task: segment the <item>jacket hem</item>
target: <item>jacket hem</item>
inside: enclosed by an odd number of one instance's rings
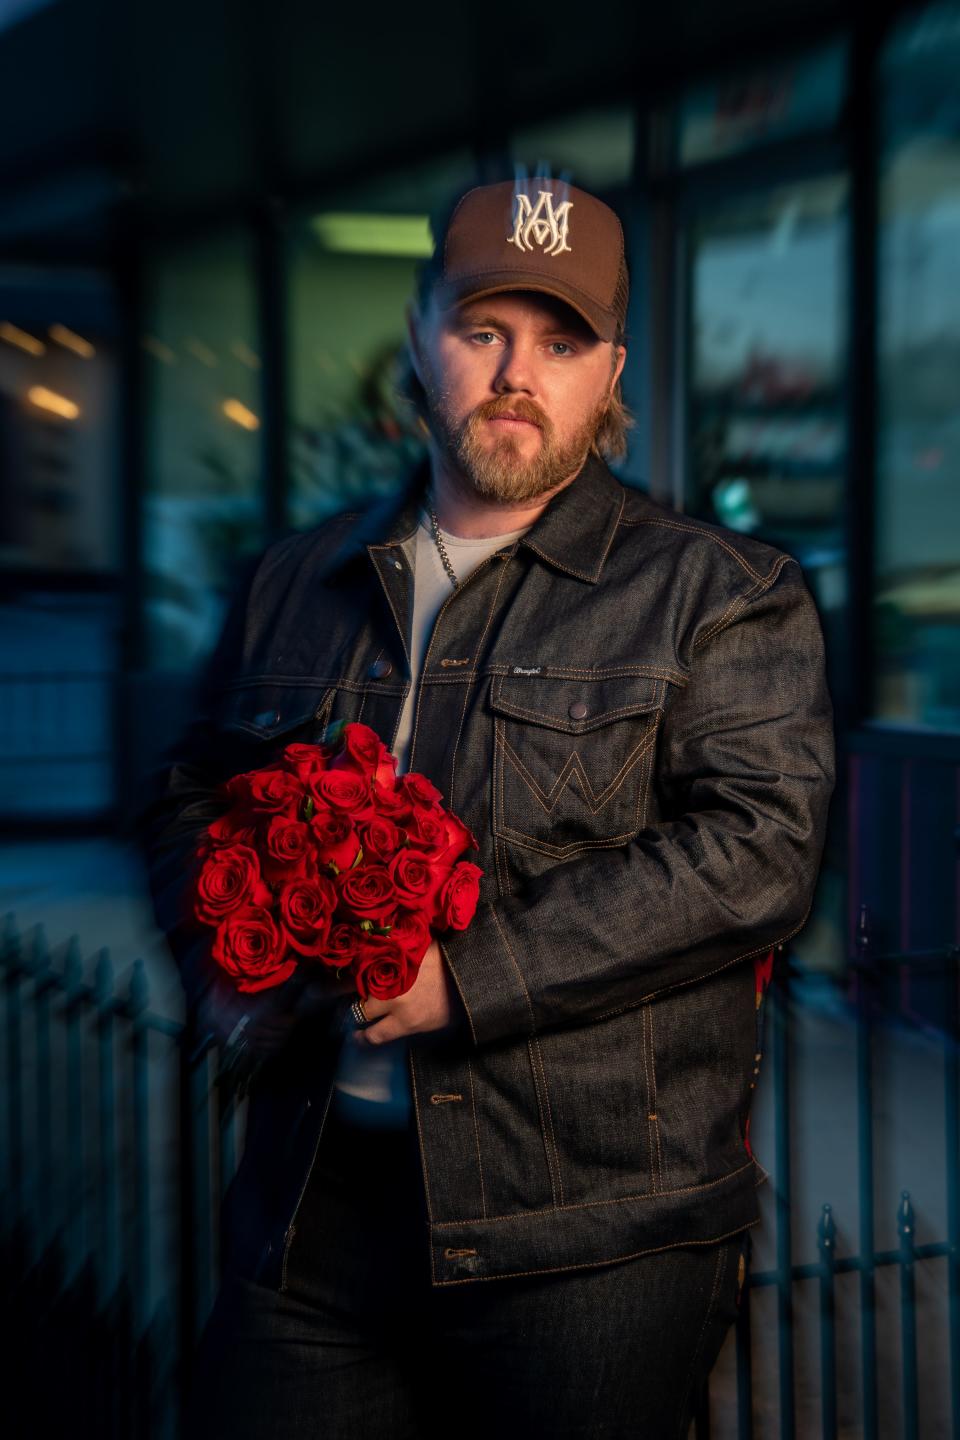
[[[436,1288],[479,1281],[559,1272],[614,1262],[665,1249],[715,1243],[759,1222],[760,1213],[756,1190],[769,1176],[753,1162],[714,1182],[673,1193],[655,1194],[459,1223],[444,1222],[430,1226],[431,1286]]]

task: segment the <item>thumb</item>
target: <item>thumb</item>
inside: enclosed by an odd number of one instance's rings
[[[362,1045],[379,1045],[398,1038],[401,1032],[398,1023],[392,1016],[388,1015],[372,1025],[359,1030],[355,1032],[358,1042]]]

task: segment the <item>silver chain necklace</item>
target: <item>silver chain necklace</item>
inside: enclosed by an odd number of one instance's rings
[[[433,507],[427,506],[434,540],[444,567],[455,589],[459,587],[459,582],[451,563],[441,537],[439,522]]]

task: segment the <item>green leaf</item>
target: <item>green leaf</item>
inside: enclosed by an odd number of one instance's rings
[[[357,854],[350,868],[354,868],[362,862],[364,853],[362,847],[359,847]]]
[[[308,822],[312,817],[315,810],[315,803],[312,796],[307,795],[303,803],[303,818]]]
[[[367,919],[359,921],[359,927],[360,929],[368,932],[374,930],[373,922]]]
[[[387,925],[385,926],[374,926],[374,933],[382,935],[389,935],[392,929],[392,925]]]
[[[336,876],[338,876],[340,872],[339,868],[336,863],[331,860],[326,862],[328,867],[333,873]]]

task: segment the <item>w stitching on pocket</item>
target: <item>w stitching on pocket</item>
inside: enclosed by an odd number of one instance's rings
[[[630,772],[653,742],[657,728],[657,721],[653,722],[625,761],[619,772],[605,789],[598,794],[594,791],[578,751],[571,754],[549,792],[543,790],[501,732],[501,742],[504,752],[521,778],[547,813],[552,813],[557,800],[575,773],[579,778],[584,798],[592,813],[596,814],[622,786]]]
[[[651,734],[641,753],[633,757],[633,765],[648,756],[641,782],[638,786],[636,809],[631,821],[631,829],[611,837],[577,839],[561,846],[549,844],[510,826],[506,821],[503,776],[505,765],[503,756],[506,743],[499,728],[501,722],[496,722],[495,770],[496,775],[495,832],[514,844],[560,860],[568,858],[583,850],[598,848],[613,848],[627,843],[641,827],[646,814],[652,758],[655,749],[656,733]],[[550,808],[544,805],[547,814],[551,813]]]
[[[504,714],[494,713],[493,797],[493,834],[508,843],[503,850],[504,863],[511,847],[520,847],[561,862],[590,849],[621,847],[631,840],[646,822],[657,741],[665,709],[666,681],[661,678],[655,683],[652,708],[627,711],[649,723],[619,769],[603,790],[595,791],[581,753],[586,743],[591,768],[597,773],[590,749],[603,764],[605,747],[599,738],[606,726],[598,726],[583,739],[564,731],[569,745],[578,747],[564,761],[558,775],[555,766],[547,766],[556,778],[537,778],[506,736],[508,721]],[[598,833],[591,834],[590,817],[598,817],[607,805],[618,812],[612,822],[623,827],[617,835],[603,834],[603,818],[597,824]],[[559,767],[564,742],[561,734],[555,734],[556,744],[561,747],[556,761]],[[626,814],[623,799],[610,805],[621,792],[630,795]],[[537,801],[536,811],[523,802],[525,794]],[[505,774],[508,761],[514,778],[508,787]],[[522,733],[529,728],[526,722],[518,721]],[[539,728],[530,735],[543,735],[548,732]],[[498,873],[503,891],[507,879]],[[511,822],[514,815],[522,828]],[[567,789],[571,797],[564,803]],[[578,809],[583,824],[578,824]]]

